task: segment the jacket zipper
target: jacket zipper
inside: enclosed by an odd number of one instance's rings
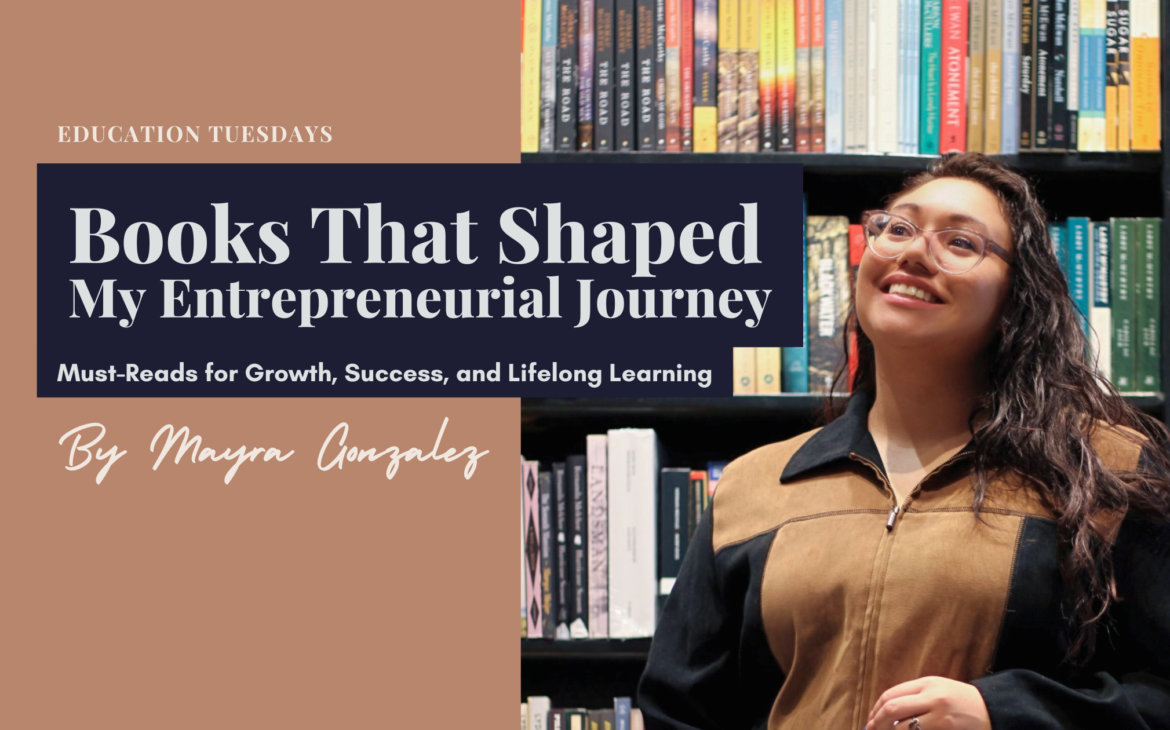
[[[897,516],[908,508],[911,501],[920,491],[923,484],[941,470],[963,457],[973,455],[975,451],[961,451],[948,459],[925,475],[915,486],[907,496],[902,505],[897,505],[893,490],[881,469],[870,460],[852,453],[850,455],[850,459],[866,464],[872,468],[890,494],[892,504],[886,524],[886,531],[893,531]]]

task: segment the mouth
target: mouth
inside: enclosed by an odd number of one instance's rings
[[[884,293],[891,295],[899,299],[904,299],[924,302],[930,304],[942,304],[941,300],[928,291],[915,286],[903,283],[894,283],[883,289]]]

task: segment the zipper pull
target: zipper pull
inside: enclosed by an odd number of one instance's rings
[[[897,515],[900,511],[900,507],[898,505],[894,505],[891,510],[886,524],[886,529],[889,531],[893,529],[895,519]]]

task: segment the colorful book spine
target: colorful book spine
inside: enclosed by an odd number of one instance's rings
[[[987,22],[987,5],[994,0],[969,0],[969,37],[967,129],[966,149],[970,151],[983,152],[984,91],[985,87],[985,53]]]
[[[666,151],[667,104],[666,51],[666,19],[665,0],[655,0],[654,48],[655,68],[654,103],[655,141],[655,150],[660,151]]]
[[[850,303],[848,219],[843,216],[809,216],[807,220],[808,303],[810,328],[809,339],[809,393],[827,393],[831,391],[833,378],[838,361],[844,351],[844,327]]]
[[[608,557],[607,446],[608,436],[604,434],[593,434],[586,437],[586,461],[588,477],[588,505],[589,523],[588,544],[589,566],[588,582],[589,610],[589,634],[591,638],[608,638]]]
[[[1132,148],[1133,91],[1131,71],[1132,41],[1132,25],[1130,11],[1130,0],[1119,0],[1117,21],[1118,25],[1117,37],[1118,41],[1117,110],[1117,152],[1129,152]]]
[[[538,593],[541,597],[540,610],[542,617],[533,634],[530,621],[530,636],[549,638],[555,638],[555,617],[560,604],[557,598],[557,588],[559,577],[557,570],[555,539],[555,527],[557,508],[551,473],[547,471],[539,471],[537,462],[533,462],[538,481],[540,514],[539,519],[539,551],[541,571]]]
[[[654,46],[655,31],[654,0],[636,0],[636,45],[635,49],[637,66],[637,150],[642,151],[656,151],[655,107]]]
[[[1081,317],[1082,327],[1087,337],[1089,334],[1089,322],[1091,303],[1090,290],[1091,282],[1089,270],[1091,258],[1089,219],[1080,217],[1068,218],[1066,240],[1068,244],[1069,260],[1069,286],[1071,295]]]
[[[844,35],[844,0],[825,0],[825,24],[824,43],[825,65],[825,153],[840,154],[844,152]]]
[[[526,486],[524,482],[524,459],[521,455],[521,479],[520,483],[521,489],[520,512],[520,570],[521,579],[520,600],[521,638],[527,637],[528,609],[528,586],[527,543],[526,517],[525,498]]]
[[[552,617],[555,627],[554,639],[569,639],[569,620],[572,596],[571,539],[572,511],[573,507],[565,462],[552,463],[552,485],[556,511],[554,517],[554,549],[557,581],[554,590],[556,594],[556,609]]]
[[[756,361],[755,365],[757,393],[764,394],[780,394],[782,362],[781,348],[777,347],[755,347]]]
[[[909,43],[908,36],[909,0],[897,0],[897,20],[898,24],[897,35],[897,93],[896,102],[897,136],[896,149],[899,154],[906,154],[908,141],[908,85]]]
[[[759,89],[759,0],[740,0],[739,23],[738,83],[739,89],[737,119],[738,128],[737,132],[739,152],[759,152]]]
[[[1118,86],[1119,64],[1118,12],[1119,0],[1107,0],[1104,21],[1104,32],[1106,67],[1105,103],[1104,120],[1104,142],[1106,151],[1118,151]]]
[[[1096,363],[1098,371],[1106,381],[1112,382],[1112,327],[1110,286],[1111,260],[1110,237],[1111,227],[1109,223],[1092,223],[1092,297],[1093,305],[1090,315],[1090,322],[1093,333],[1090,339],[1091,361]]]
[[[666,0],[665,46],[666,90],[666,132],[665,151],[670,152],[682,152],[681,126],[682,98],[682,76],[680,48],[681,44],[681,23],[680,0]]]
[[[543,152],[552,152],[555,147],[556,131],[557,58],[558,20],[558,5],[556,0],[545,0],[542,7],[541,20],[541,93],[539,150]]]
[[[923,0],[922,7],[921,64],[920,134],[918,153],[928,155],[937,155],[939,151],[941,87],[940,81],[941,65],[941,24],[942,0]]]
[[[851,291],[856,291],[857,273],[866,248],[866,241],[863,227],[858,224],[850,224],[849,229],[849,252],[850,286]],[[848,332],[849,338],[847,351],[848,363],[848,379],[845,385],[847,390],[851,391],[857,372],[859,355],[856,329]]]
[[[1050,239],[1063,276],[1067,287],[1071,290],[1071,284],[1070,261],[1068,243],[1066,235],[1067,231],[1066,225],[1055,223],[1049,223],[1047,226]]]
[[[578,138],[577,87],[578,65],[578,0],[561,0],[559,10],[559,26],[557,52],[557,92],[556,149],[562,151],[573,151],[577,149]]]
[[[1135,318],[1136,314],[1133,279],[1135,267],[1134,219],[1112,218],[1111,223],[1111,305],[1113,334],[1112,343],[1112,356],[1113,384],[1119,392],[1132,392],[1136,390]]]
[[[760,0],[759,29],[760,43],[759,57],[760,133],[760,149],[765,152],[772,152],[776,150],[776,115],[777,27],[777,0]]]
[[[695,37],[694,33],[695,5],[694,0],[682,0],[680,18],[680,102],[681,152],[694,152],[694,121],[695,87]]]
[[[594,0],[579,0],[578,71],[578,150],[593,150],[594,114],[593,104],[594,98],[594,60],[595,48],[594,27],[595,13]]]
[[[616,90],[616,104],[617,110],[615,136],[615,145],[617,150],[627,152],[635,150],[637,146],[637,129],[638,109],[636,60],[635,47],[636,24],[634,0],[615,0],[615,11],[616,31],[615,38]]]
[[[1081,6],[1096,0],[1068,0],[1068,31],[1067,54],[1067,88],[1068,140],[1066,147],[1069,151],[1078,149],[1081,101],[1081,73],[1080,69],[1081,57]]]
[[[571,638],[590,638],[588,580],[589,572],[588,557],[589,517],[587,507],[587,475],[585,454],[568,456],[566,463],[566,468],[572,506],[569,533],[570,570],[572,578],[570,584],[571,594],[569,598],[569,634]]]
[[[810,0],[810,130],[811,138],[810,143],[812,152],[825,152],[825,0]]]
[[[1137,218],[1135,225],[1135,256],[1136,260],[1135,287],[1137,336],[1136,351],[1136,378],[1138,391],[1157,392],[1161,390],[1160,366],[1160,262],[1161,220],[1156,218]]]
[[[1017,154],[1019,150],[1020,108],[1019,84],[1020,80],[1020,0],[1004,0],[1003,19],[1003,41],[1002,48],[1003,58],[1002,81],[1001,150],[1002,154]]]
[[[1078,99],[1077,150],[1087,152],[1104,152],[1109,148],[1106,114],[1108,99],[1110,95],[1116,107],[1116,85],[1112,86],[1112,94],[1107,93],[1106,7],[1106,0],[1080,0],[1080,22],[1079,41],[1080,45],[1079,80],[1080,93]],[[1112,147],[1116,149],[1116,130],[1112,131]],[[1114,72],[1117,63],[1114,59]]]
[[[729,462],[715,461],[708,461],[708,479],[709,495],[713,497],[717,489],[717,486],[721,478],[723,471]]]
[[[523,0],[522,29],[521,110],[521,152],[539,152],[540,122],[540,75],[541,53],[541,0]]]
[[[718,151],[718,124],[717,91],[718,85],[717,62],[718,42],[716,0],[695,0],[695,52],[694,114],[695,134],[695,152],[709,153]]]
[[[594,31],[596,40],[595,51],[595,89],[594,103],[595,111],[594,148],[600,152],[609,152],[615,148],[614,101],[615,70],[614,35],[615,31],[614,16],[614,0],[596,0]]]
[[[803,197],[802,206],[802,270],[802,300],[803,304],[802,315],[802,342],[800,346],[782,348],[782,363],[783,367],[782,390],[789,393],[809,393],[808,356],[809,332],[807,230],[807,197]]]
[[[1035,0],[1036,10],[1036,25],[1035,46],[1036,60],[1035,87],[1033,110],[1033,149],[1046,150],[1051,148],[1051,124],[1052,44],[1052,24],[1053,0]]]
[[[987,16],[985,51],[985,85],[984,89],[985,115],[983,130],[983,150],[986,155],[1001,154],[1003,71],[1003,0],[987,0]]]
[[[706,506],[707,490],[707,473],[703,470],[691,470],[690,477],[691,498],[690,502],[692,511],[689,521],[689,530],[692,537],[695,529],[702,517],[702,513]]]
[[[749,347],[734,347],[732,368],[733,372],[733,395],[750,395],[756,393],[755,348]]]
[[[777,0],[777,64],[776,87],[777,111],[777,150],[782,151],[796,151],[796,36],[795,13],[796,0]]]
[[[1050,147],[1057,151],[1067,150],[1069,142],[1068,81],[1069,5],[1068,0],[1053,0],[1052,52],[1051,63],[1052,74],[1051,95],[1051,132]]]
[[[810,0],[795,0],[795,55],[796,77],[796,152],[805,153],[812,151],[811,106],[812,95],[811,86],[811,25]]]
[[[719,0],[718,9],[718,151],[728,153],[738,151],[738,127],[739,91],[738,78],[739,56],[739,0]]]
[[[1035,8],[1036,0],[1021,0],[1020,33],[1021,50],[1020,55],[1019,98],[1019,151],[1030,151],[1033,147],[1033,138],[1035,95]]]
[[[967,3],[963,0],[943,0],[942,39],[941,49],[942,65],[942,91],[939,154],[966,151],[967,118],[965,69],[968,27],[967,22]]]
[[[1131,87],[1130,150],[1135,151],[1161,151],[1160,34],[1160,0],[1130,0],[1130,71]]]

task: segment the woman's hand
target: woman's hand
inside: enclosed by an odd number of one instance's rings
[[[970,684],[936,676],[916,679],[894,686],[881,695],[871,712],[865,730],[894,730],[894,721],[900,721],[898,729],[907,728],[905,721],[917,716],[922,730],[990,730],[991,726],[986,706],[981,694],[976,687]]]

